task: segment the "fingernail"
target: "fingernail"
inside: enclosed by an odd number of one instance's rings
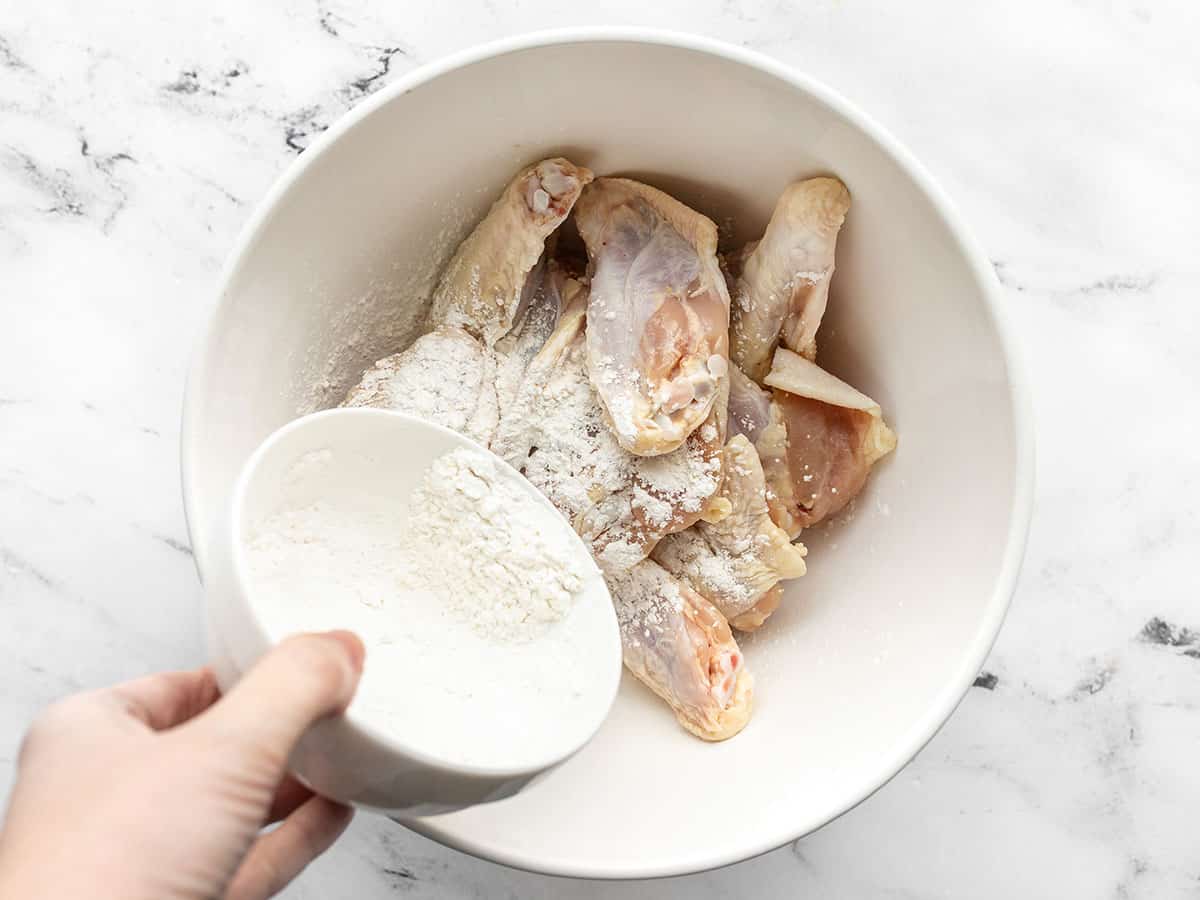
[[[345,630],[335,630],[326,632],[324,636],[336,641],[342,646],[349,656],[356,671],[362,673],[365,656],[365,646],[359,637],[351,631]]]

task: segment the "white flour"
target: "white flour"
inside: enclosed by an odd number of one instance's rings
[[[333,284],[316,272],[307,272],[313,302],[324,311],[320,329],[309,333],[307,345],[291,367],[295,374],[290,393],[295,399],[297,416],[336,405],[357,376],[374,361],[410,345],[423,329],[429,300],[442,268],[487,205],[483,199],[454,194],[430,205],[430,227],[407,228],[395,241],[388,240],[382,254],[366,252],[349,263],[363,273],[361,289],[348,293],[340,280]]]
[[[495,382],[496,365],[493,355],[468,333],[458,328],[444,327],[423,335],[403,351],[380,360],[365,372],[359,383],[350,390],[341,406],[382,408],[408,413],[450,428],[486,444],[495,428],[499,414]]]
[[[613,435],[585,369],[585,347],[578,320],[566,318],[547,347],[534,361],[509,413],[502,419],[491,448],[525,476],[562,512],[589,545],[598,563],[605,572],[622,572],[644,559],[653,543],[681,519],[697,516],[720,487],[722,471],[719,436],[713,428],[712,443],[707,445],[703,435],[695,434],[678,451],[654,457],[637,457],[622,449]]]
[[[521,490],[514,476],[487,452],[461,448],[437,459],[414,490],[397,491],[385,476],[391,460],[362,463],[327,450],[310,453],[293,465],[284,483],[280,505],[251,528],[246,546],[254,606],[273,639],[298,631],[347,628],[357,632],[368,647],[364,675],[350,713],[391,732],[413,748],[465,764],[512,765],[594,722],[594,705],[582,699],[614,650],[595,637],[604,633],[602,604],[578,603],[589,574],[558,517]],[[319,490],[325,484],[339,484],[337,490]]]
[[[412,518],[404,549],[421,583],[436,591],[443,604],[475,629],[483,638],[526,641],[541,633],[545,625],[560,620],[569,611],[586,575],[561,524],[503,475],[497,460],[491,454],[459,449],[436,460],[410,502],[421,513]]]

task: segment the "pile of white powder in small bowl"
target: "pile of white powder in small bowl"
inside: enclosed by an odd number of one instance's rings
[[[599,666],[596,633],[601,612],[576,603],[587,580],[600,577],[559,515],[524,489],[518,475],[483,449],[459,448],[438,457],[411,489],[412,476],[390,480],[385,468],[342,458],[333,449],[308,452],[291,465],[272,509],[249,526],[244,544],[253,607],[274,640],[292,632],[347,627],[367,644],[367,664],[350,712],[420,751],[456,764],[501,767],[521,760],[565,731],[583,727],[595,710],[579,700]]]

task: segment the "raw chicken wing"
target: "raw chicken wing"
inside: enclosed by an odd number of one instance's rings
[[[708,741],[724,740],[744,728],[752,711],[753,680],[726,620],[717,609],[654,562],[647,559],[622,574],[607,577],[621,631],[626,668],[672,707],[680,724],[690,732]]]
[[[721,493],[731,504],[731,513],[716,523],[699,522],[684,531],[663,537],[651,557],[717,607],[733,626],[745,631],[758,627],[778,605],[779,597],[773,590],[780,580],[805,575],[805,546],[791,543],[790,536],[773,522],[768,511],[763,471],[757,452],[745,435],[732,436],[724,451],[724,482]]]
[[[768,503],[774,521],[792,536],[841,510],[862,488],[873,464],[896,447],[896,436],[883,420],[878,403],[798,354],[779,347],[765,382],[775,389],[772,405],[772,420],[760,435],[757,445],[768,480]]]
[[[524,474],[570,520],[606,571],[624,570],[645,558],[662,535],[688,527],[702,517],[717,518],[728,510],[728,502],[717,496],[722,477],[721,450],[725,422],[716,412],[677,451],[656,458],[637,457],[622,449],[605,422],[603,411],[586,372],[584,330],[585,304],[581,290],[569,283],[564,292],[577,298],[563,311],[555,330],[531,363],[510,410],[503,416],[491,449]]]
[[[495,358],[474,337],[459,328],[442,327],[420,337],[406,350],[378,361],[349,392],[341,405],[345,407],[373,407],[408,413],[461,432],[486,446],[496,426],[499,414],[495,383]]]
[[[764,235],[751,251],[728,259],[731,271],[732,320],[730,343],[730,357],[752,379],[761,383],[771,366],[772,354],[781,339],[785,346],[812,360],[816,354],[816,333],[827,304],[837,236],[851,201],[845,186],[836,178],[816,178],[791,184],[778,201]]]
[[[485,217],[459,247],[441,277],[433,297],[430,316],[433,326],[448,325],[464,328],[490,348],[511,329],[524,300],[528,301],[532,292],[525,286],[543,252],[546,240],[570,212],[584,186],[592,180],[592,172],[561,158],[546,159],[523,170],[507,187]]]
[[[717,230],[711,221],[656,189],[627,179],[599,178],[583,192],[574,215],[589,256],[591,280],[587,317],[587,369],[621,447],[634,454],[649,456],[673,452],[708,418],[727,374],[729,305],[727,287],[716,258]]]

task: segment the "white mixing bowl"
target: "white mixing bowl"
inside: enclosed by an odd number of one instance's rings
[[[350,112],[297,161],[260,206],[234,250],[211,326],[189,380],[183,427],[183,483],[189,525],[201,573],[208,564],[213,519],[225,513],[236,473],[264,436],[293,417],[335,403],[371,361],[406,344],[438,269],[513,173],[533,159],[562,154],[601,173],[621,173],[648,180],[731,228],[730,245],[758,236],[782,187],[795,178],[833,172],[847,183],[854,199],[839,245],[832,301],[821,334],[821,363],[880,402],[901,440],[897,452],[881,464],[852,512],[832,527],[807,533],[810,574],[790,585],[781,611],[743,647],[756,677],[756,714],[744,732],[724,744],[704,744],[682,731],[664,706],[629,677],[598,737],[570,761],[512,799],[406,823],[449,845],[521,868],[589,877],[643,877],[696,871],[753,856],[811,831],[858,803],[894,775],[933,735],[968,689],[999,629],[1019,568],[1031,505],[1032,445],[1027,399],[999,318],[999,292],[987,261],[928,174],[885,131],[828,89],[766,58],[697,37],[594,29],[521,38],[460,54],[400,79]]]

